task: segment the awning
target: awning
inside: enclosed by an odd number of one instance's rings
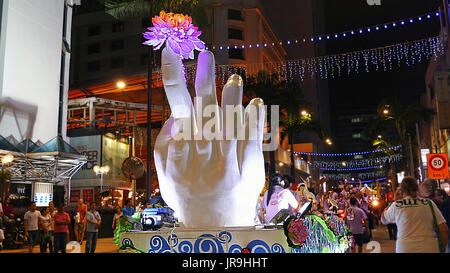
[[[3,137],[0,136],[0,151],[0,157],[9,154],[14,156],[14,161],[3,167],[11,172],[12,176],[9,182],[27,182],[38,181],[56,183],[61,182],[72,177],[87,161],[86,157],[80,153],[66,142],[59,136],[40,146],[30,140],[24,140],[15,147]]]

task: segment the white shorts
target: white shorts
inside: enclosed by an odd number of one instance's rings
[[[4,240],[5,239],[3,230],[1,228],[0,230],[0,240]]]

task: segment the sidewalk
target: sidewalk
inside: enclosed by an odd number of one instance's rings
[[[381,225],[372,231],[372,241],[379,242],[381,250],[380,248],[381,253],[395,253],[395,240],[389,240],[389,234],[388,236],[387,226]],[[95,253],[118,253],[118,246],[113,242],[113,238],[111,237],[109,238],[102,238],[98,239]],[[367,253],[376,252],[376,243],[372,245],[365,244],[364,246],[363,253]],[[22,249],[10,250],[4,250],[0,251],[0,253],[28,253],[27,247]],[[83,241],[83,245],[81,245],[81,253],[85,253],[85,245],[86,241]],[[34,246],[34,253],[39,253],[39,246]]]
[[[389,240],[389,234],[387,228],[387,226],[383,225],[378,225],[376,229],[372,230],[372,241],[378,242],[380,245],[380,253],[395,253],[395,240]],[[363,253],[370,253],[374,251],[373,246],[371,249],[370,245],[365,244],[364,246]]]
[[[100,238],[98,239],[96,248],[95,253],[117,253],[118,251],[118,246],[113,242],[113,238],[111,237],[109,238]],[[25,248],[12,250],[6,249],[0,251],[0,255],[2,253],[28,253],[28,250],[27,245]],[[85,253],[85,245],[86,241],[83,241],[83,243],[80,248],[81,252],[79,253]],[[40,253],[40,251],[39,246],[35,246],[33,250],[34,252],[32,253]]]

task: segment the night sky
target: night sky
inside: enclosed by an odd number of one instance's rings
[[[405,65],[391,72],[363,72],[359,74],[330,80],[329,84],[331,121],[332,127],[338,114],[344,110],[349,113],[358,113],[360,109],[374,109],[383,98],[390,97],[394,94],[405,104],[418,103],[421,93],[425,91],[425,73],[429,62],[425,62],[409,67]],[[323,33],[316,33],[316,35],[340,32],[394,21],[438,11],[438,7],[442,4],[442,0],[381,0],[381,6],[369,6],[366,0],[326,0],[324,14],[325,28]],[[377,32],[373,32],[355,37],[339,39],[326,42],[326,51],[327,55],[384,46],[436,36],[440,31],[440,26],[438,16],[433,19]],[[301,8],[310,4],[309,0],[294,1],[285,0],[277,2],[286,8],[280,8],[275,12],[269,12],[269,17],[281,40],[295,37],[296,31],[295,27],[289,27],[289,23],[295,26],[302,20],[298,15]],[[287,49],[288,54],[287,58],[295,58],[301,54],[299,48],[292,47]]]

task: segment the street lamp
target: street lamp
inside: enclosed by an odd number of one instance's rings
[[[110,170],[110,167],[106,165],[104,166],[100,166],[96,165],[95,167],[94,165],[93,171],[97,174],[95,175],[100,175],[100,192],[102,192],[103,180],[103,175],[107,174]]]
[[[124,89],[126,87],[126,83],[122,81],[118,81],[116,84],[116,86],[120,89]]]
[[[7,165],[11,163],[14,159],[13,155],[9,154],[2,156],[1,159],[2,166],[1,171],[4,172],[4,165]],[[1,193],[1,197],[4,198],[5,198],[5,192],[6,188],[3,188]],[[3,182],[6,183],[6,181]]]
[[[2,166],[5,165],[9,164],[10,163],[14,160],[14,156],[10,154],[8,154],[3,156],[2,156],[1,160],[2,162]]]

